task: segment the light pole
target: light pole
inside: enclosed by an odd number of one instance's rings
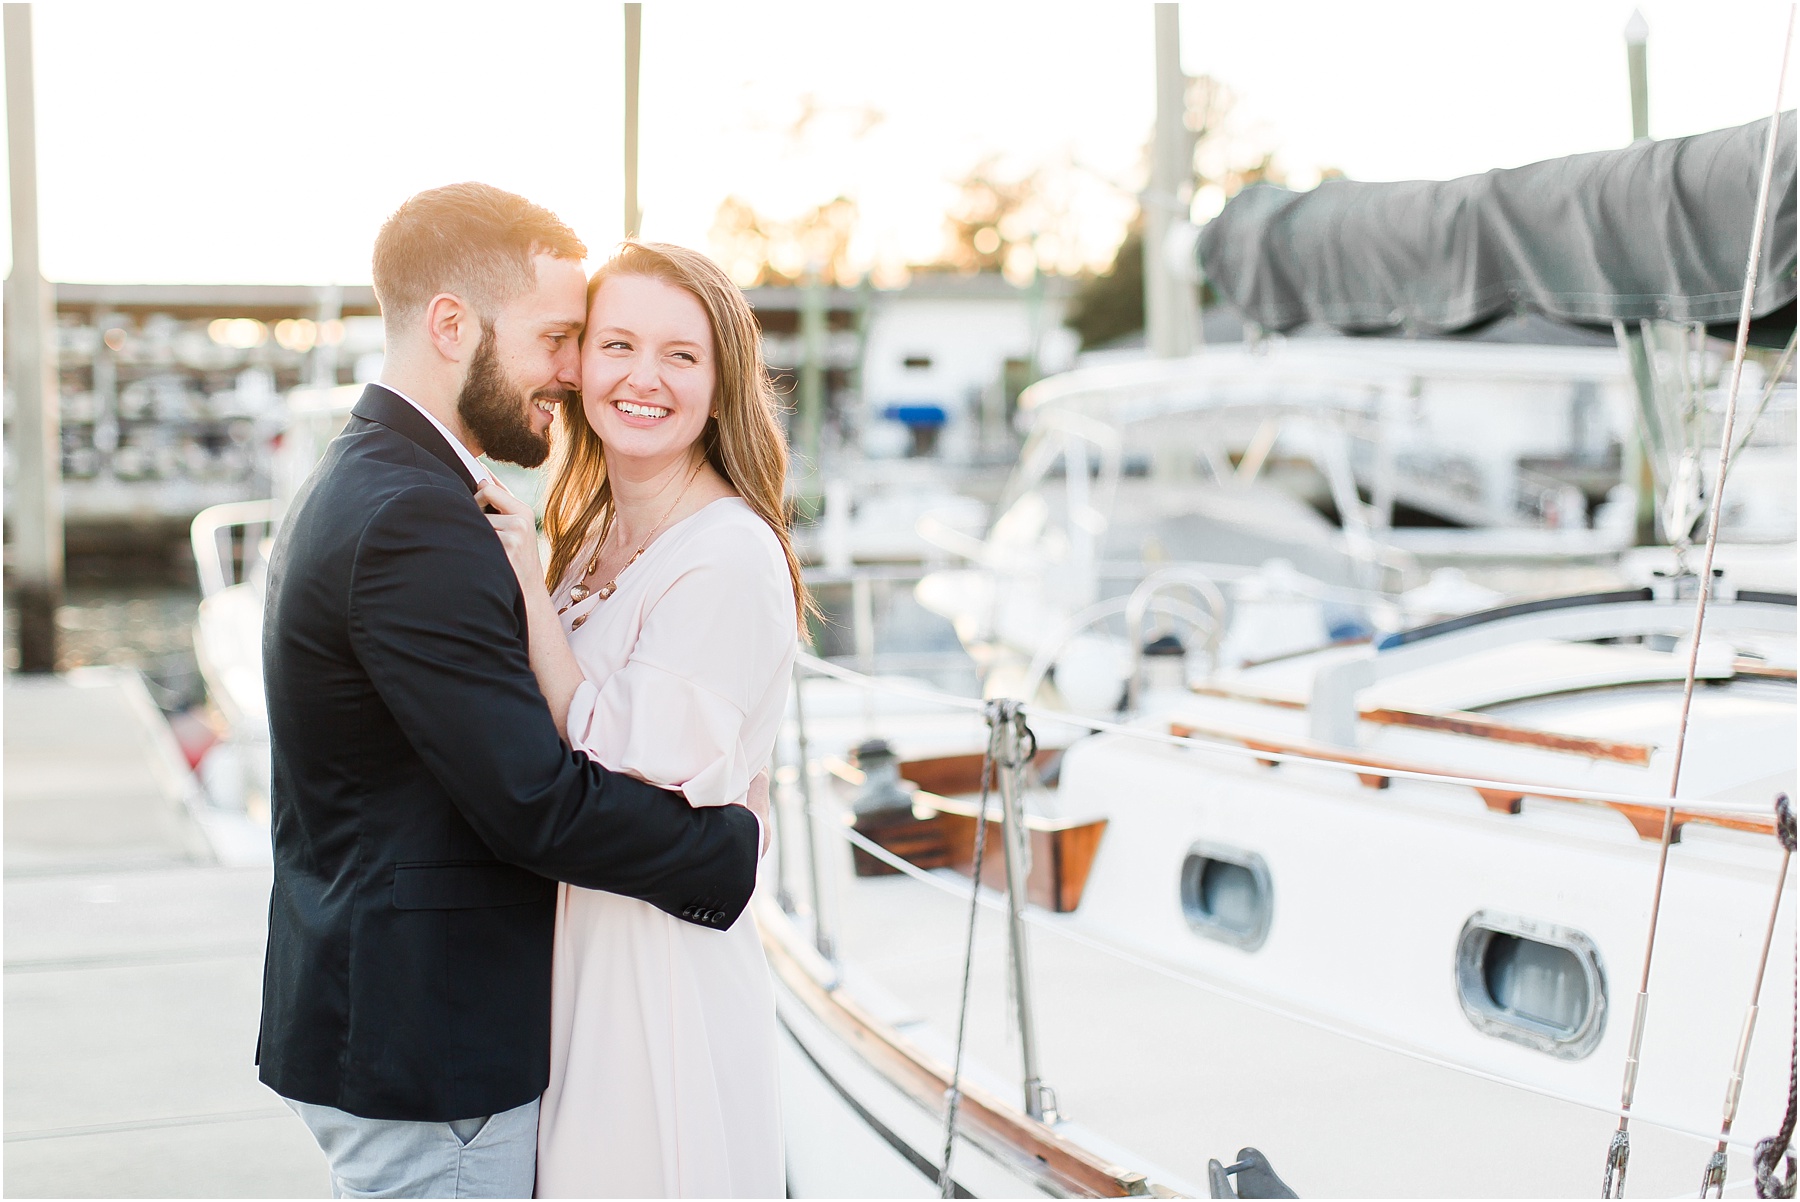
[[[796,471],[802,482],[800,493],[803,506],[809,516],[817,516],[822,425],[826,406],[828,317],[828,301],[824,279],[825,263],[815,256],[809,258],[801,285],[799,323],[802,347],[802,357],[798,381],[798,409],[795,426]]]
[[[4,43],[13,265],[7,284],[6,373],[14,392],[12,500],[13,564],[7,582],[19,610],[20,670],[32,673],[54,672],[57,654],[56,611],[62,597],[64,556],[58,380],[52,288],[42,277],[39,255],[31,21],[30,4],[4,4]]]

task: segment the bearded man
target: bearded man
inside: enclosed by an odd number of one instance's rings
[[[262,652],[271,731],[274,868],[258,1060],[261,1079],[301,1115],[326,1153],[334,1196],[530,1197],[533,1188],[538,1100],[549,1078],[551,954],[557,880],[640,899],[689,922],[724,930],[740,916],[753,890],[761,819],[742,806],[693,808],[680,796],[610,772],[562,743],[529,664],[525,605],[507,557],[472,493],[488,478],[480,453],[534,467],[545,459],[558,406],[579,396],[579,339],[586,311],[583,243],[553,214],[498,188],[465,183],[417,194],[393,214],[376,239],[372,270],[387,337],[381,382],[370,386],[283,518],[270,566]]]

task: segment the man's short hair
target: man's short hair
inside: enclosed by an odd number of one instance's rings
[[[411,197],[384,223],[375,240],[372,263],[373,285],[384,319],[392,324],[422,311],[434,295],[449,292],[465,298],[487,319],[495,309],[536,284],[533,256],[544,253],[580,262],[588,249],[567,225],[547,210],[515,194],[482,183],[468,182],[427,190]]]

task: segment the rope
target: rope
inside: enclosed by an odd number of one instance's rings
[[[953,1069],[948,1093],[942,1165],[939,1180],[940,1197],[947,1199],[955,1197],[955,1184],[952,1178],[952,1160],[960,1100],[960,1081],[966,1038],[966,1026],[972,982],[972,966],[981,891],[981,879],[985,848],[989,786],[1003,733],[1017,708],[1011,702],[993,701],[985,706],[990,732],[983,758],[980,781],[980,804],[974,842],[970,909],[964,959]],[[877,845],[846,828],[848,832],[873,848]],[[880,849],[885,860],[887,849]]]
[[[1794,1198],[1796,1193],[1796,1160],[1789,1151],[1796,1124],[1796,1053],[1800,1048],[1800,965],[1797,964],[1796,1023],[1791,1029],[1790,1050],[1790,1074],[1787,1109],[1782,1123],[1775,1136],[1758,1141],[1753,1156],[1756,1196],[1760,1198]],[[1785,1179],[1775,1172],[1785,1155],[1786,1173]]]
[[[1026,911],[1025,920],[1076,945],[1190,987],[1247,1007],[1382,1051],[1393,1053],[1428,1065],[1611,1116],[1622,1113],[1616,1108],[1446,1059],[1354,1029],[1339,1026],[1315,1016],[1195,976],[1091,937],[1036,911]],[[902,858],[849,827],[843,827],[842,836],[854,846],[910,878],[961,901],[965,895],[963,888]],[[1713,1139],[1712,1133],[1654,1118],[1643,1118],[1649,1125],[1700,1140]],[[997,912],[1006,910],[1002,901],[983,895],[979,904]],[[1731,1145],[1749,1152],[1753,1147],[1747,1140],[1733,1139]]]
[[[1705,1198],[1710,1193],[1722,1198],[1727,1170],[1726,1143],[1736,1119],[1750,1050],[1759,1012],[1759,1002],[1785,889],[1787,874],[1793,851],[1793,834],[1792,809],[1786,794],[1777,795],[1775,806],[1775,827],[1782,849],[1774,899],[1772,903],[1738,1046],[1726,1092],[1720,1138],[1703,1174],[1700,1197]]]
[[[1765,237],[1765,226],[1777,147],[1783,94],[1795,21],[1800,5],[1792,3],[1752,225],[1752,232],[1712,497],[1703,564],[1699,577],[1694,620],[1669,789],[1671,799],[1678,795],[1706,609],[1711,590],[1713,568],[1722,512],[1722,500],[1731,457],[1733,434],[1756,285]],[[1669,850],[1674,835],[1674,809],[1665,811],[1639,994],[1621,1094],[1621,1120],[1608,1149],[1602,1197],[1623,1198],[1625,1173],[1629,1157],[1629,1111],[1633,1102],[1649,994],[1649,984]],[[1723,1186],[1724,1165],[1709,1166],[1707,1180],[1710,1184],[1716,1171],[1718,1186]],[[1612,1193],[1616,1168],[1618,1193]],[[1713,1158],[1722,1161],[1722,1151]]]
[[[1740,818],[1765,817],[1767,809],[1753,804],[1734,804],[1705,799],[1658,796],[1594,790],[1578,785],[1491,779],[1383,766],[1379,774],[1392,778],[1470,788],[1523,793],[1528,796],[1575,796],[1598,803],[1617,803],[1669,811],[1678,809],[1711,816]],[[1371,771],[1367,767],[1319,755],[1251,748],[1196,735],[1180,736],[1134,726],[1018,702],[1021,713],[1038,723],[1077,726],[1088,730],[1191,751],[1202,750],[1240,759],[1361,772]],[[803,653],[797,657],[797,666],[873,692],[886,692],[924,702],[983,713],[989,703],[901,681],[870,677]]]
[[[1794,1198],[1796,1190],[1796,1161],[1789,1151],[1796,1124],[1796,1063],[1800,1045],[1800,949],[1796,952],[1794,1023],[1791,1027],[1790,1048],[1790,1074],[1787,1109],[1777,1135],[1757,1142],[1753,1158],[1756,1195],[1760,1198]],[[1786,852],[1792,854],[1796,847],[1796,827],[1794,810],[1784,794],[1777,802],[1777,836]],[[1786,1175],[1785,1180],[1775,1171],[1786,1153]]]

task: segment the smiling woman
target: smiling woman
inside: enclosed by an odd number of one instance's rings
[[[620,514],[614,498],[620,487],[655,492],[688,475],[688,464],[709,469],[723,495],[736,494],[775,533],[788,563],[800,621],[811,607],[788,532],[785,507],[786,445],[763,360],[759,328],[743,295],[716,264],[698,252],[672,245],[628,243],[592,277],[582,359],[583,421],[566,420],[558,436],[544,525],[552,549],[545,584],[554,589],[586,547],[599,559],[628,551],[639,539],[622,537],[616,550],[608,543]],[[588,574],[609,580],[596,561]],[[654,537],[655,529],[621,533]]]
[[[766,816],[767,777],[807,603],[783,512],[786,452],[750,306],[716,263],[681,247],[629,243],[591,280],[581,362],[582,405],[557,424],[557,457],[545,514],[554,560],[545,574],[528,508],[492,485],[479,491],[525,595],[532,669],[567,745],[611,769],[682,793],[694,807],[746,805]],[[625,896],[565,886],[558,891],[553,978],[551,1074],[542,1101],[536,1181],[537,1196],[781,1196],[784,1191],[773,989],[754,922],[726,922],[709,900],[674,919]]]

